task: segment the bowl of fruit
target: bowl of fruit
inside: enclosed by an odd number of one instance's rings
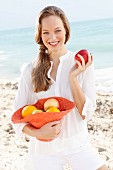
[[[29,123],[36,128],[40,128],[44,125],[50,122],[60,120],[67,114],[75,107],[75,103],[65,98],[61,97],[51,97],[47,98],[39,99],[35,104],[31,105],[26,105],[22,107],[13,113],[12,118],[11,117],[12,122],[16,124],[17,123]]]

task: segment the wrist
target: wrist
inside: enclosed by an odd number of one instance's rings
[[[77,77],[77,75],[76,77],[73,73],[69,75],[69,81],[72,82],[78,82]]]

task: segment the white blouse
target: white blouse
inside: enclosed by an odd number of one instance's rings
[[[75,108],[69,113],[64,117],[62,124],[62,129],[59,137],[49,142],[44,142],[40,141],[33,137],[30,137],[30,151],[33,157],[33,154],[37,155],[38,154],[48,154],[68,151],[72,149],[79,149],[85,145],[87,145],[89,142],[87,126],[87,120],[91,119],[92,116],[94,112],[96,105],[95,94],[96,94],[95,90],[94,81],[94,67],[92,63],[84,72],[82,72],[78,77],[78,81],[86,97],[86,101],[83,110],[82,115],[86,115],[86,119],[84,120],[83,121],[77,109]],[[60,61],[57,72],[56,77],[56,81],[55,81],[50,77],[50,73],[52,68],[52,61],[51,63],[51,67],[48,73],[48,77],[52,79],[52,84],[50,88],[46,92],[42,91],[38,93],[34,93],[33,90],[31,79],[31,74],[33,66],[33,64],[32,63],[28,64],[22,72],[20,79],[20,81],[18,91],[15,100],[14,106],[14,110],[16,110],[23,106],[27,104],[33,104],[39,99],[47,97],[55,96],[59,96],[64,97],[72,101],[73,101],[73,99],[70,87],[69,80],[69,72],[72,67],[75,63],[74,59],[75,53],[70,51],[69,50],[66,54],[60,57]],[[15,130],[18,135],[22,136],[23,133],[22,130],[26,123],[20,123],[16,124],[13,124]]]

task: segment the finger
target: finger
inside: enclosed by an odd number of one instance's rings
[[[84,70],[85,70],[85,63],[83,66],[78,60],[76,63],[76,68],[79,69],[80,72]]]
[[[92,63],[92,57],[91,53],[88,53],[88,61],[86,65],[86,67],[90,66]]]
[[[60,121],[53,121],[55,122],[51,122],[50,125],[50,126],[54,126],[60,123]]]
[[[76,61],[76,65],[77,69],[79,67],[81,67],[81,63],[77,60]]]
[[[54,132],[55,130],[56,134],[61,130],[61,124],[56,124],[58,125],[52,126]]]
[[[85,66],[85,61],[83,57],[79,54],[78,53],[78,57],[81,59],[82,63],[82,66]]]
[[[60,136],[61,130],[56,136],[56,137]]]
[[[61,124],[59,124],[57,125],[52,127],[52,129],[53,133],[58,134],[61,130]]]
[[[92,61],[92,57],[91,53],[88,52],[88,62],[91,63]]]

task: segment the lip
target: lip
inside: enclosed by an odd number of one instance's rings
[[[59,41],[55,41],[57,42],[49,42],[49,45],[53,46],[53,47],[58,45]]]

